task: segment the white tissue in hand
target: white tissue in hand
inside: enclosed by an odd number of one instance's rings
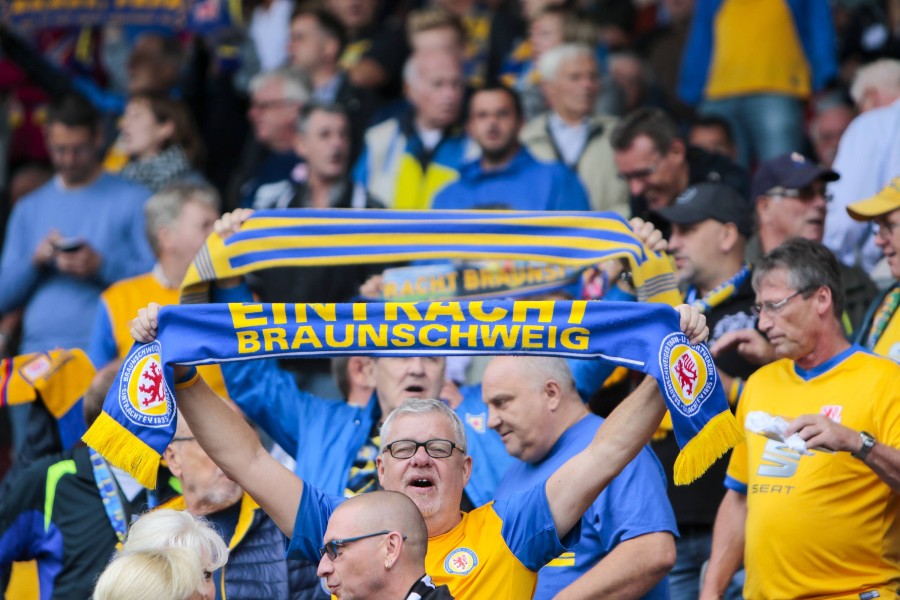
[[[789,423],[782,418],[777,416],[773,416],[763,411],[752,411],[747,414],[745,421],[745,428],[750,431],[783,442],[790,449],[800,453],[808,454],[806,443],[796,432],[785,439],[785,433]]]

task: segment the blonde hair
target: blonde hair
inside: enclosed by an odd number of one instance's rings
[[[203,570],[197,553],[187,548],[170,548],[166,549],[145,550],[122,553],[111,562],[99,577],[93,595],[93,600],[188,600],[197,592],[201,592],[205,583]]]
[[[185,511],[166,509],[158,509],[142,515],[131,527],[123,544],[123,551],[130,552],[148,550],[162,550],[174,548],[188,548],[199,556],[204,570],[212,572],[224,566],[228,557],[228,548],[220,536],[204,518],[196,517]]]
[[[407,36],[410,40],[415,34],[435,29],[449,28],[454,30],[459,36],[460,43],[465,44],[467,37],[467,31],[461,19],[456,15],[443,8],[437,7],[413,10],[409,14],[407,20]]]

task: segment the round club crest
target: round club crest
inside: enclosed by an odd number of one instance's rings
[[[142,347],[127,357],[119,385],[119,404],[122,411],[129,420],[142,427],[160,428],[169,426],[174,418],[175,408],[171,393],[165,380],[158,341]]]
[[[662,344],[659,357],[665,392],[672,405],[685,416],[690,417],[700,410],[701,406],[713,391],[717,378],[714,363],[706,345],[691,346],[686,336],[682,333],[674,333],[667,336]]]
[[[478,563],[477,555],[471,550],[467,548],[461,547],[455,549],[448,554],[444,564],[446,572],[453,575],[465,575],[472,571]]]

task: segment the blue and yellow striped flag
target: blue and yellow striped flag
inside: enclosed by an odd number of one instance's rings
[[[666,257],[655,254],[644,246],[624,219],[615,213],[585,212],[453,211],[331,210],[295,209],[260,211],[251,216],[236,234],[223,241],[216,233],[210,237],[193,262],[182,284],[182,304],[208,302],[208,284],[213,281],[272,267],[371,264],[440,259],[471,260],[525,260],[585,268],[607,260],[623,258],[629,261],[639,300],[677,305],[681,301],[671,264]]]

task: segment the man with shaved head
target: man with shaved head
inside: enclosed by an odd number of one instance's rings
[[[425,559],[428,542],[428,530],[418,507],[406,496],[398,492],[376,491],[349,499],[336,509],[329,520],[325,534],[318,571],[329,591],[340,600],[355,599],[391,599],[440,600],[453,598],[446,586],[436,586],[425,572]]]
[[[535,599],[553,598],[560,594],[572,597],[669,598],[669,587],[665,578],[675,561],[675,516],[666,495],[666,479],[661,465],[649,447],[644,446],[635,458],[607,486],[584,513],[581,524],[582,536],[567,561],[565,556],[550,562],[539,571]],[[488,426],[500,434],[507,451],[519,460],[510,467],[497,490],[497,500],[501,501],[546,479],[568,460],[588,446],[604,420],[590,413],[578,393],[566,360],[558,357],[500,356],[492,359],[484,374],[482,388],[485,401],[488,405]]]

